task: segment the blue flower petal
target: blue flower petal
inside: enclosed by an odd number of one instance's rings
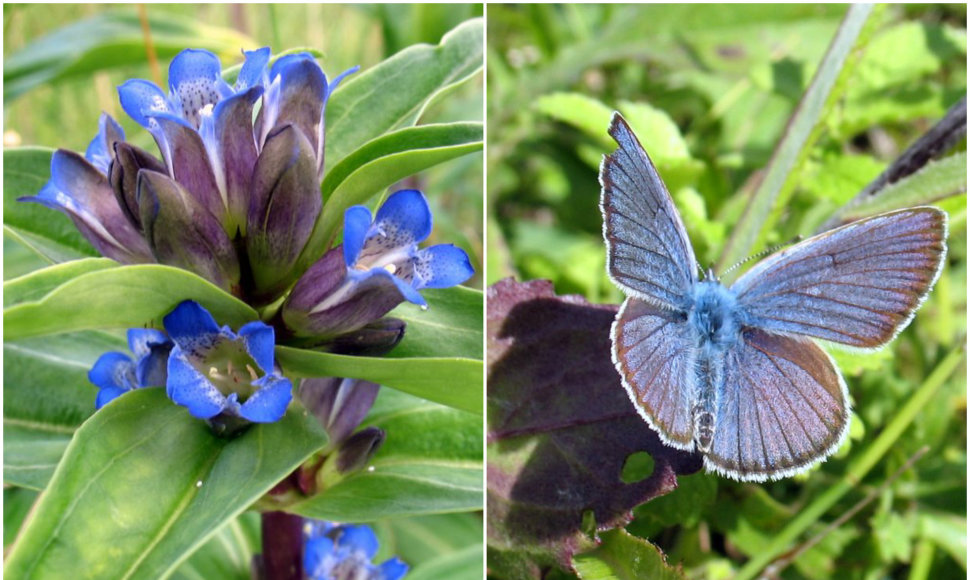
[[[146,80],[135,79],[127,81],[118,87],[120,102],[123,109],[130,117],[140,125],[148,129],[152,129],[154,124],[148,117],[148,114],[164,112],[170,113],[174,112],[166,96],[158,86]]]
[[[170,342],[167,336],[160,331],[153,329],[134,328],[128,330],[127,337],[129,349],[139,358],[147,356],[151,353],[151,346],[163,344]]]
[[[96,410],[101,408],[108,403],[127,392],[128,392],[128,389],[124,389],[113,387],[103,388],[98,392],[96,400]]]
[[[217,415],[225,409],[228,404],[227,400],[209,380],[190,364],[180,346],[176,346],[172,351],[168,362],[166,392],[170,399],[177,404],[186,407],[193,416],[203,419],[208,419]]]
[[[382,205],[378,211],[375,220],[375,224],[387,237],[382,243],[385,247],[396,248],[418,243],[424,240],[429,236],[432,229],[432,215],[425,197],[422,192],[415,190],[401,190],[391,195]]]
[[[92,383],[100,388],[118,388],[126,390],[137,388],[134,375],[134,364],[130,357],[124,353],[111,351],[101,355],[88,373],[88,378]]]
[[[419,250],[414,264],[415,276],[414,285],[416,289],[427,288],[447,288],[464,282],[474,274],[474,270],[465,251],[450,244],[442,244]]]
[[[99,119],[99,131],[89,144],[84,157],[103,173],[107,176],[114,153],[113,148],[115,142],[124,141],[125,135],[123,130],[113,118],[103,112]]]
[[[169,85],[177,112],[196,127],[200,124],[199,111],[208,105],[214,105],[224,98],[232,94],[232,91],[221,77],[221,65],[217,56],[207,50],[187,49],[179,53],[172,61],[169,71]]]
[[[381,575],[382,580],[398,580],[405,575],[409,568],[407,564],[399,558],[394,557],[381,564],[378,568],[382,576]]]
[[[352,267],[356,261],[364,245],[366,237],[370,228],[372,220],[372,216],[370,212],[366,207],[357,205],[349,208],[345,211],[343,248],[345,262],[348,267]]]
[[[251,384],[259,388],[240,408],[239,415],[250,421],[260,423],[275,422],[282,418],[292,398],[292,385],[290,380],[275,374],[268,374]]]
[[[245,61],[241,69],[234,88],[237,92],[262,83],[265,69],[270,57],[270,51],[269,47],[264,47],[254,51],[242,51],[245,57]]]
[[[304,556],[304,571],[311,579],[324,578],[326,573],[330,571],[334,563],[333,559],[334,543],[332,539],[322,535],[310,538],[306,542]]]
[[[213,317],[207,310],[194,301],[186,300],[181,303],[170,313],[164,317],[163,322],[165,329],[174,342],[191,355],[198,355],[200,350],[212,346],[220,334],[220,329]]]
[[[342,533],[338,540],[339,547],[342,549],[348,547],[361,552],[365,554],[368,559],[372,558],[377,552],[378,548],[378,539],[370,527],[363,525],[347,525],[342,527]]]
[[[314,56],[306,52],[285,55],[277,59],[272,66],[269,75],[269,79],[272,83],[278,76],[285,74],[285,70],[293,64],[308,60],[314,62],[315,62]]]
[[[361,66],[354,66],[340,74],[331,81],[328,86],[328,99],[330,94],[335,90],[344,78],[359,71]]]
[[[238,335],[244,340],[248,352],[265,373],[273,373],[275,338],[275,332],[273,328],[260,321],[253,321],[240,328]]]

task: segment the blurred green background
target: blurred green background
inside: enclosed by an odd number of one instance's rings
[[[487,284],[511,275],[520,280],[550,278],[560,294],[581,294],[593,302],[618,303],[624,298],[606,277],[597,174],[601,157],[616,147],[606,132],[611,111],[621,109],[656,164],[684,219],[699,260],[705,267],[715,262],[845,14],[845,5],[490,5],[488,9]],[[950,212],[949,253],[943,276],[909,328],[885,350],[865,355],[832,351],[849,384],[854,412],[850,442],[819,468],[796,478],[761,485],[741,484],[704,474],[682,477],[677,492],[638,508],[628,531],[656,542],[672,564],[682,564],[688,578],[727,578],[850,469],[949,353],[959,358],[966,341],[966,181],[962,193],[932,202]],[[854,196],[966,93],[966,4],[894,5],[875,11],[872,36],[834,111],[821,125],[822,133],[798,168],[798,185],[765,246],[811,233],[834,211]],[[819,533],[822,540],[779,574],[786,578],[961,578],[966,576],[966,365],[963,359],[884,458],[800,540]],[[834,520],[872,492],[878,498],[853,517],[823,534],[823,523]],[[879,487],[924,444],[931,450],[885,489]],[[956,148],[965,155],[965,139]]]
[[[167,88],[167,63],[184,47],[206,48],[218,54],[225,68],[243,61],[240,50],[269,46],[275,51],[304,47],[322,52],[321,64],[330,79],[355,64],[365,70],[405,47],[418,43],[437,44],[445,33],[467,19],[483,15],[481,4],[398,5],[250,4],[219,4],[144,5],[158,62],[154,72],[146,54],[145,37],[136,6],[83,4],[33,5],[4,4],[4,146],[40,146],[83,151],[97,130],[99,112],[106,111],[121,123],[131,141],[151,151],[157,150],[148,133],[132,122],[120,108],[115,87],[130,78],[147,78]],[[412,578],[481,578],[483,562],[481,513],[455,513],[375,522],[374,527],[382,541],[377,561],[398,554],[412,565]],[[483,155],[477,152],[439,166],[407,180],[404,186],[421,188],[428,196],[436,222],[430,243],[452,242],[466,249],[478,274],[465,285],[481,289],[483,277]],[[176,578],[248,578],[249,556],[258,548],[258,517],[247,513],[223,531],[178,570]],[[484,121],[483,75],[478,76],[433,104],[418,122]],[[9,547],[37,493],[26,489],[4,488],[4,548]],[[4,280],[38,267],[35,256],[4,236]]]
[[[129,78],[147,78],[167,88],[167,64],[184,47],[206,48],[218,54],[225,68],[242,62],[241,50],[269,46],[276,52],[294,48],[309,48],[322,52],[321,64],[329,79],[357,64],[364,70],[406,47],[418,43],[437,44],[445,33],[467,19],[483,15],[482,4],[396,5],[263,4],[147,4],[144,9],[150,22],[160,77],[156,78],[147,60],[139,12],[133,5],[62,4],[56,5],[4,4],[4,146],[34,145],[83,151],[96,132],[98,115],[103,110],[120,122],[132,142],[153,151],[157,149],[148,134],[127,117],[118,104],[116,87]],[[451,242],[464,248],[471,257],[477,275],[464,285],[481,289],[483,272],[482,214],[483,198],[482,153],[467,155],[427,171],[401,185],[421,188],[428,196],[436,223],[430,243]],[[419,122],[483,121],[483,84],[481,75],[432,105]]]

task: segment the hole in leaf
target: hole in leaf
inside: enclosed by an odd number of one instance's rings
[[[620,477],[623,482],[628,484],[637,482],[647,478],[652,474],[654,467],[654,461],[651,455],[645,452],[640,451],[627,456]]]

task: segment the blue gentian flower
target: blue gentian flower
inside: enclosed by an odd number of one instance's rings
[[[299,336],[334,336],[354,330],[378,319],[404,300],[426,307],[426,302],[418,291],[424,288],[445,288],[462,283],[474,273],[467,254],[450,243],[419,249],[417,245],[431,235],[432,215],[424,195],[418,190],[401,190],[389,196],[374,218],[365,206],[354,206],[347,209],[345,215],[343,245],[330,251],[307,271],[297,283],[283,308],[283,320]]]
[[[362,525],[339,525],[326,522],[308,520],[304,530],[306,541],[304,555],[304,572],[309,580],[398,580],[404,576],[408,570],[408,565],[395,556],[379,565],[374,565],[371,561],[378,549],[378,539],[369,527]]]
[[[175,345],[168,360],[167,394],[176,403],[186,407],[194,417],[211,419],[221,414],[260,423],[277,421],[283,416],[292,397],[291,382],[274,369],[275,334],[273,328],[259,321],[247,323],[236,334],[227,326],[219,327],[211,314],[196,302],[190,300],[183,302],[163,319],[164,326]]]
[[[96,408],[98,409],[128,391],[139,388],[165,385],[167,378],[167,363],[170,352],[174,345],[164,333],[151,329],[130,329],[127,334],[129,348],[135,356],[134,360],[127,354],[114,351],[103,354],[96,362],[88,374],[89,380],[100,389],[96,401]]]

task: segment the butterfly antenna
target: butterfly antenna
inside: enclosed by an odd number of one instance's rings
[[[773,253],[784,247],[789,246],[802,240],[804,238],[800,235],[797,235],[787,241],[770,247],[756,254],[750,256],[733,265],[723,272],[722,276],[726,275],[746,263],[753,260],[758,259]]]

